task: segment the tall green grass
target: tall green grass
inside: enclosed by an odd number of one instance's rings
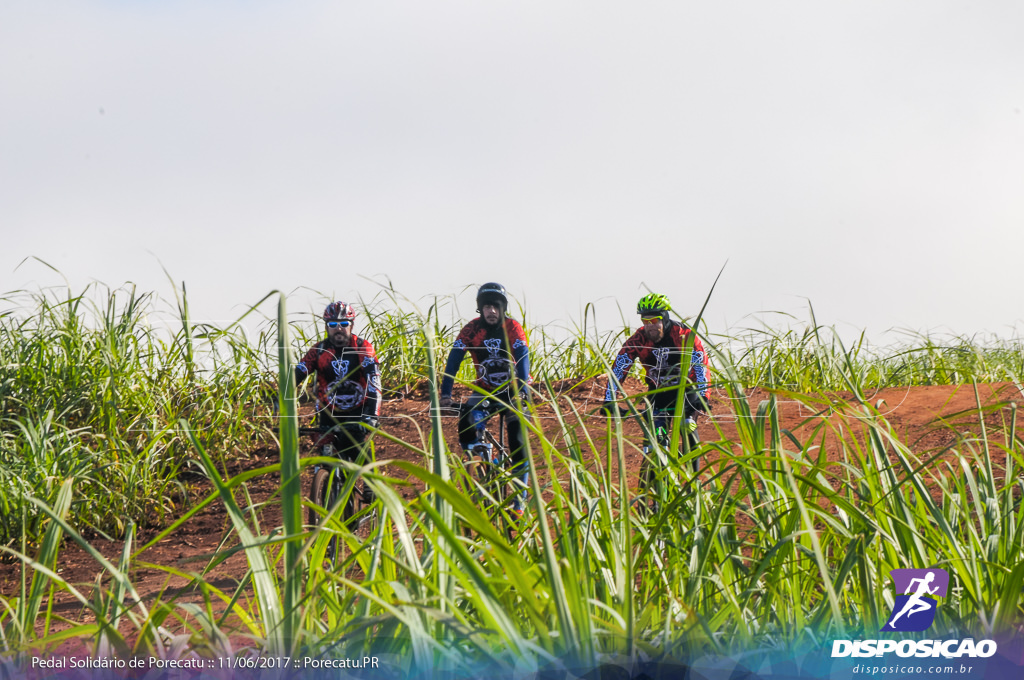
[[[876,390],[891,386],[956,385],[977,382],[1014,382],[1020,385],[1024,372],[1024,342],[1019,338],[949,335],[905,331],[900,333],[903,339],[898,343],[881,346],[870,343],[864,331],[845,341],[835,328],[819,325],[811,307],[808,322],[796,328],[763,327],[732,331],[730,335],[715,335],[716,343],[729,365],[735,367],[738,379],[746,385],[803,392]]]
[[[123,536],[129,523],[158,527],[183,509],[188,494],[184,475],[198,458],[177,424],[186,417],[221,462],[241,456],[254,445],[254,414],[272,380],[265,353],[237,328],[222,329],[190,321],[183,289],[179,298],[177,328],[162,326],[152,320],[159,315],[157,300],[130,287],[113,291],[95,283],[76,295],[66,289],[7,294],[0,301],[6,308],[0,315],[0,523],[0,545],[11,545],[27,532],[30,541],[39,540],[45,519],[27,499],[31,496],[52,505],[63,480],[72,478],[79,493],[91,502],[73,504],[72,522],[79,528]]]
[[[426,493],[404,502],[399,479],[381,473],[384,461],[358,468],[377,493],[378,522],[369,534],[354,534],[341,520],[341,503],[323,510],[320,527],[300,527],[298,470],[318,461],[297,458],[288,352],[279,361],[282,416],[282,462],[230,478],[223,475],[195,426],[203,414],[184,413],[186,439],[215,487],[209,496],[150,543],[190,520],[192,513],[212,502],[223,502],[251,570],[237,587],[224,590],[198,574],[187,575],[205,599],[201,606],[166,595],[136,607],[128,572],[144,563],[146,546],[127,550],[118,565],[96,557],[112,581],[89,598],[52,571],[60,536],[89,545],[64,517],[89,486],[73,476],[61,485],[56,500],[28,498],[46,533],[39,550],[9,548],[28,566],[23,594],[0,601],[0,631],[9,650],[52,647],[70,636],[101,641],[112,654],[232,655],[231,635],[245,634],[252,648],[273,654],[376,655],[403,677],[429,676],[439,668],[457,674],[525,672],[536,668],[579,669],[612,662],[635,670],[642,659],[683,660],[718,654],[760,654],[821,647],[833,636],[874,637],[893,605],[889,569],[940,566],[951,573],[951,596],[942,600],[931,636],[1010,637],[1024,623],[1024,519],[1021,498],[1022,442],[1017,432],[1016,410],[1005,405],[976,408],[977,427],[941,450],[913,451],[867,401],[854,399],[849,411],[808,423],[799,436],[780,425],[776,398],[801,400],[813,410],[825,407],[813,395],[775,390],[767,400],[751,404],[746,393],[748,365],[718,356],[718,385],[728,393],[738,435],[708,440],[698,452],[706,464],[694,480],[687,461],[665,452],[658,483],[666,500],[652,513],[622,473],[626,453],[638,447],[617,420],[594,419],[569,398],[542,384],[551,412],[532,420],[531,468],[553,471],[545,488],[533,474],[527,520],[513,536],[504,532],[476,482],[462,471],[459,454],[446,449],[436,414],[422,441],[401,442],[420,463],[397,462],[394,467],[426,483]],[[261,527],[239,492],[254,475],[278,474],[286,520],[283,527]],[[70,592],[96,620],[57,634],[51,630],[41,595],[53,589]],[[432,405],[438,404],[434,312],[402,321],[424,338],[425,379]],[[837,349],[842,385],[867,385],[850,349]],[[336,535],[345,547],[333,565],[323,560],[327,542]],[[274,341],[281,348],[292,347],[282,312]],[[995,428],[981,416],[1002,418]]]

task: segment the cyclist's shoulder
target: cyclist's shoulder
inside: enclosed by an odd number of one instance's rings
[[[373,344],[367,339],[353,334],[352,339],[350,346],[359,349],[366,349],[373,350]]]
[[[487,325],[482,318],[478,317],[467,322],[458,335],[456,339],[462,342],[461,346],[467,349],[479,348],[484,346],[484,341],[488,338],[494,336],[500,336],[500,332],[496,334],[494,328]]]
[[[676,324],[680,329],[680,337],[687,340],[691,335],[695,346],[702,348],[703,344],[699,335],[693,328],[682,322],[676,322]]]
[[[509,337],[520,338],[525,342],[526,337],[525,332],[520,322],[514,319],[506,317],[504,324]]]
[[[322,339],[311,346],[307,352],[307,356],[311,354],[319,354],[323,352],[332,346],[329,339]]]
[[[670,336],[673,344],[677,347],[681,349],[685,346],[691,346],[698,356],[703,355],[705,351],[704,345],[699,336],[691,327],[681,322],[673,322],[673,326],[670,331]]]
[[[376,354],[374,346],[368,339],[353,335],[353,339],[350,347],[355,350],[358,355],[362,355],[368,359],[376,360]]]
[[[670,333],[674,339],[684,339],[692,334],[696,337],[691,327],[681,321],[677,321],[673,320],[670,330]]]
[[[652,346],[653,344],[647,337],[642,327],[635,331],[623,344],[622,351],[624,351],[632,348],[637,349]]]
[[[482,327],[482,319],[478,317],[467,322],[460,331],[459,336],[464,338],[475,335],[479,332]]]

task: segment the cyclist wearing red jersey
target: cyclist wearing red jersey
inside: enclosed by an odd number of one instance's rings
[[[505,288],[499,283],[485,283],[478,291],[476,299],[480,317],[469,322],[458,335],[445,367],[441,388],[440,404],[444,407],[451,407],[454,378],[468,350],[473,360],[477,378],[475,385],[486,394],[474,392],[462,406],[459,418],[459,441],[467,455],[476,455],[490,461],[490,445],[478,439],[478,427],[490,416],[503,411],[513,411],[514,398],[518,394],[523,400],[528,398],[529,370],[529,351],[525,333],[518,322],[505,316],[508,302]],[[505,420],[513,475],[520,476],[524,486],[529,479],[524,453],[525,437],[520,418],[513,412]],[[514,496],[513,513],[521,515],[526,492]]]
[[[688,326],[670,319],[671,304],[665,295],[651,294],[644,297],[638,302],[637,309],[643,324],[624,344],[612,366],[613,379],[609,381],[605,397],[606,410],[615,410],[616,387],[626,376],[635,361],[639,361],[644,369],[648,389],[655,393],[650,396],[653,409],[655,431],[662,428],[671,431],[671,416],[678,414],[677,405],[678,390],[664,388],[677,388],[682,377],[682,361],[688,361],[688,372],[684,394],[684,402],[681,416],[685,418],[682,429],[686,432],[690,449],[695,449],[699,442],[696,421],[698,414],[706,411],[706,401],[708,358],[701,341]],[[699,466],[697,458],[693,458],[693,468],[696,473]]]
[[[318,428],[325,433],[338,425],[353,423],[358,427],[336,428],[333,436],[335,449],[340,457],[352,461],[357,461],[370,428],[377,426],[382,401],[379,364],[372,344],[353,333],[353,322],[356,314],[352,305],[339,301],[329,303],[323,314],[327,337],[309,350],[295,368],[296,381],[299,386],[311,375],[316,376],[316,420]],[[324,436],[319,441],[324,444]]]

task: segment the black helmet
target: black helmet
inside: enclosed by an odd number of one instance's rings
[[[508,302],[505,288],[501,284],[494,282],[490,282],[482,285],[479,289],[476,298],[477,308],[477,312],[480,313],[484,304],[489,303],[498,305],[503,315],[506,311]]]

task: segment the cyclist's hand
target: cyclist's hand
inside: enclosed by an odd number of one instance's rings
[[[695,418],[686,418],[683,424],[685,432],[690,433],[694,433],[697,429],[697,424]]]
[[[379,422],[378,417],[370,415],[364,415],[361,422],[365,425],[375,429],[378,428]]]
[[[452,396],[441,396],[439,402],[440,408],[451,408],[452,404]]]
[[[618,415],[619,411],[618,407],[616,402],[612,401],[607,401],[602,404],[600,409],[605,415],[609,416],[613,416]]]
[[[708,408],[708,405],[704,398],[697,392],[689,389],[684,395],[686,410],[687,413],[697,414],[700,413],[707,412]]]

